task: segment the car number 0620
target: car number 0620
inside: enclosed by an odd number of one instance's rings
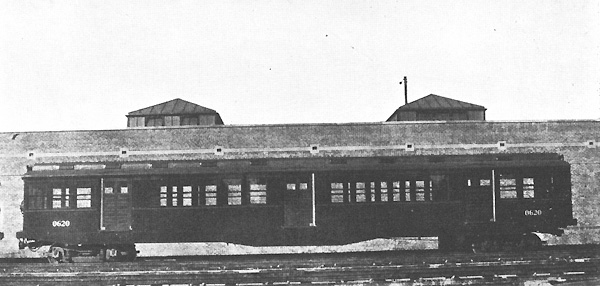
[[[59,220],[57,221],[53,221],[52,224],[53,227],[69,227],[71,223],[70,222],[69,220]]]
[[[531,210],[525,210],[524,212],[525,216],[541,216],[542,214],[542,210],[538,209],[535,209]]]

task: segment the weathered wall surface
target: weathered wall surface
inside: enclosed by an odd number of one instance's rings
[[[514,122],[489,122],[423,122],[419,123],[399,122],[371,123],[235,126],[149,128],[96,131],[22,132],[0,133],[0,230],[7,236],[0,243],[0,256],[19,255],[15,233],[21,229],[21,215],[19,206],[23,196],[23,184],[21,178],[28,164],[39,162],[74,162],[168,160],[256,158],[277,157],[407,155],[545,152],[561,153],[572,166],[572,182],[574,213],[579,222],[578,226],[570,228],[562,238],[553,239],[553,243],[600,243],[600,147],[596,148],[600,139],[600,121]],[[215,155],[216,146],[221,147],[222,155]],[[506,141],[505,147],[499,148],[499,141]],[[415,151],[406,148],[406,144],[412,144]],[[316,144],[318,152],[309,152]]]

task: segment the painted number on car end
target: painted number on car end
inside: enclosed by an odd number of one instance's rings
[[[70,221],[66,220],[59,220],[57,221],[53,221],[52,224],[53,227],[69,227],[71,223]]]
[[[525,216],[541,216],[543,212],[541,212],[543,211],[539,209],[535,209],[533,210],[525,210],[524,213]]]

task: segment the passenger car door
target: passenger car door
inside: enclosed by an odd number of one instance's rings
[[[110,231],[127,231],[131,230],[132,221],[131,208],[131,196],[130,192],[131,188],[130,184],[126,181],[122,180],[115,180],[107,179],[103,181],[102,203],[101,226],[101,230]]]

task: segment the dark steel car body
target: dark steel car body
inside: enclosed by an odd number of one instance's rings
[[[572,213],[570,178],[570,166],[560,155],[552,153],[531,154],[499,154],[377,157],[351,158],[346,157],[290,158],[246,160],[123,162],[42,164],[34,166],[24,177],[25,189],[23,232],[18,233],[22,246],[41,245],[132,245],[136,243],[226,242],[257,246],[290,245],[337,245],[373,239],[409,236],[438,236],[442,248],[464,247],[479,241],[510,239],[534,232],[561,234],[564,228],[575,223]]]

